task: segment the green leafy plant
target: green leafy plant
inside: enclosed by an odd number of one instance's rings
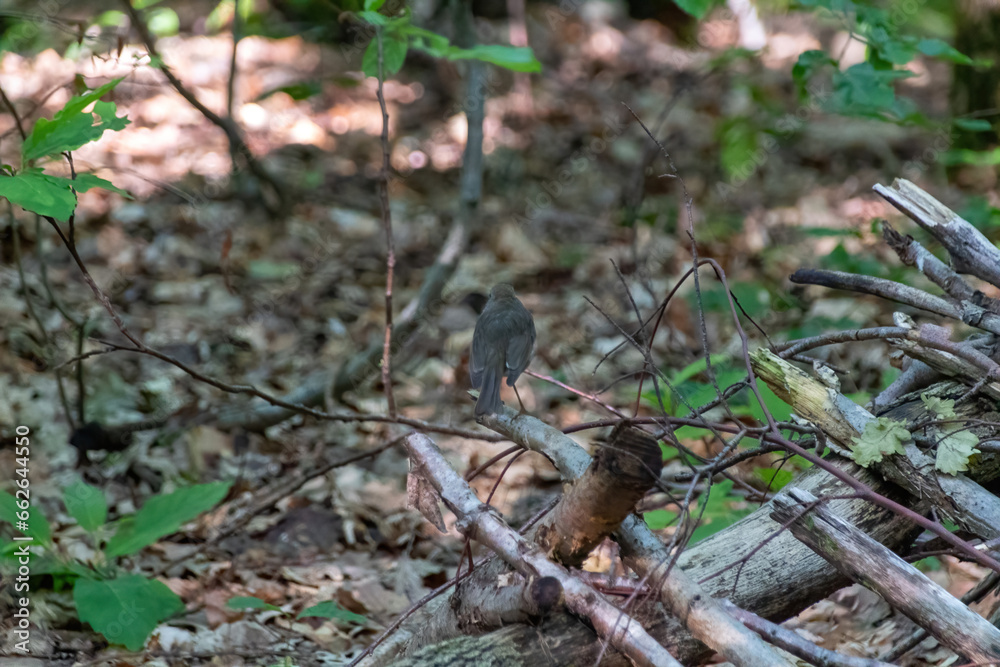
[[[112,102],[100,101],[102,97],[115,88],[122,78],[108,82],[96,89],[71,98],[52,119],[39,119],[23,142],[21,152],[22,165],[17,169],[7,164],[0,166],[0,196],[27,210],[62,221],[68,220],[77,206],[77,192],[85,192],[93,188],[102,188],[129,197],[128,193],[109,182],[92,174],[82,173],[71,179],[49,174],[35,164],[60,157],[102,137],[104,132],[121,130],[130,122],[125,116],[117,116],[117,106]]]
[[[703,357],[667,377],[676,394],[661,386],[661,395],[665,410],[672,416],[680,416],[688,413],[688,405],[699,408],[717,397],[716,387],[707,376],[707,362]],[[723,390],[746,379],[746,367],[735,362],[726,354],[713,354],[710,358],[718,387]],[[745,387],[727,399],[731,410],[738,416],[752,417],[763,423],[767,421],[761,406],[749,388]],[[792,409],[766,386],[761,384],[759,388],[765,405],[774,418],[779,421],[787,421]],[[710,434],[706,429],[686,426],[676,430],[677,436],[681,438]],[[644,402],[659,411],[659,401],[653,388],[643,391]],[[749,299],[741,299],[744,304]]]
[[[361,625],[367,624],[368,619],[364,616],[345,609],[333,601],[324,601],[305,609],[293,617],[297,620],[310,617],[315,617]],[[239,596],[229,599],[226,604],[227,608],[235,610],[261,610],[276,611],[290,617],[290,613],[284,611],[279,607],[252,596]]]
[[[968,471],[970,459],[981,451],[975,447],[979,444],[979,437],[967,429],[964,424],[959,422],[943,425],[936,430],[938,444],[935,459],[935,469],[950,474]],[[941,420],[957,420],[958,416],[954,409],[955,401],[951,399],[944,399],[923,393],[920,397],[927,410],[933,413]]]
[[[475,59],[515,71],[524,72],[540,72],[541,66],[530,48],[501,45],[478,45],[470,49],[465,49],[452,45],[447,38],[412,24],[409,11],[404,9],[398,16],[389,17],[379,12],[386,0],[365,0],[363,10],[357,13],[360,18],[375,29],[376,34],[364,52],[362,60],[362,71],[369,76],[379,76],[379,40],[382,44],[382,77],[394,76],[401,68],[409,49],[417,49],[435,57],[450,60]]]
[[[737,504],[745,504],[745,498],[733,493],[733,481],[725,480],[712,485],[709,491],[699,499],[699,504],[705,509],[701,514],[701,518],[691,537],[690,544],[695,543],[726,528],[752,512],[749,508],[733,506]],[[670,510],[662,509],[644,513],[643,517],[649,527],[654,530],[659,530],[675,522],[678,515]],[[697,517],[697,511],[693,513]]]
[[[183,487],[172,493],[154,496],[134,515],[107,522],[108,506],[102,490],[79,481],[64,489],[63,500],[67,511],[86,532],[97,553],[92,562],[84,563],[68,559],[54,545],[49,524],[43,515],[26,501],[0,491],[0,521],[17,526],[22,512],[29,512],[26,535],[32,537],[32,574],[52,574],[72,585],[74,601],[79,619],[89,624],[111,642],[139,651],[154,628],[165,619],[184,611],[181,599],[160,581],[123,571],[118,559],[138,553],[141,549],[178,530],[182,525],[218,504],[230,490],[231,482],[217,482]],[[0,545],[0,562],[10,564],[14,549],[25,542],[11,542]]]
[[[821,89],[826,91],[821,101],[828,111],[842,115],[868,117],[899,123],[926,124],[927,120],[908,99],[896,97],[895,81],[915,75],[904,67],[920,55],[961,65],[975,65],[974,61],[941,39],[908,33],[907,15],[895,7],[888,7],[866,0],[798,0],[797,7],[813,12],[849,29],[853,38],[863,43],[866,48],[865,61],[842,69],[838,58],[819,50],[806,51],[800,55],[792,73],[802,99],[811,96],[810,91]],[[989,124],[978,123],[984,130]]]

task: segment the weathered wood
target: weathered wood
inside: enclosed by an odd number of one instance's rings
[[[539,550],[505,524],[491,508],[482,504],[466,483],[449,465],[435,444],[426,435],[415,433],[406,438],[405,443],[416,470],[410,474],[420,474],[437,490],[445,504],[459,517],[459,529],[469,537],[487,546],[524,577],[552,577],[562,586],[566,607],[577,615],[588,620],[600,636],[641,667],[681,667],[679,663],[636,621],[623,610],[615,607],[592,588],[573,576],[564,568],[547,559]]]
[[[682,588],[673,599],[683,618],[700,634],[713,632],[711,611],[700,607],[714,602],[709,596],[727,597],[739,606],[774,621],[783,621],[818,600],[851,582],[781,527],[770,516],[771,506],[768,502],[752,515],[689,547],[680,556],[677,565],[666,580],[662,580],[663,542],[643,525],[632,525],[642,520],[630,518],[623,526],[623,536],[633,536],[626,562],[637,572],[654,574],[651,583]],[[888,511],[851,496],[852,489],[816,466],[795,478],[796,485],[818,495],[844,497],[830,503],[836,512],[891,548],[909,544],[918,532],[909,522]],[[487,424],[519,444],[544,453],[569,480],[585,471],[589,457],[571,438],[535,418],[507,409]],[[370,664],[383,665],[411,649],[458,634],[452,603],[463,598],[456,593],[451,602],[442,598],[434,601],[411,618],[379,648]],[[692,663],[713,653],[674,616],[663,613],[646,629],[684,663]],[[929,506],[911,498],[897,486],[847,460],[837,459],[834,463],[881,494],[898,501],[909,502],[915,511],[926,512]],[[599,647],[601,643],[589,628],[577,624],[566,627],[570,637],[560,637],[556,640]],[[538,628],[523,624],[504,628],[505,638],[520,637],[521,642],[537,642]],[[472,573],[473,580],[480,576],[496,584],[486,573],[489,562]],[[910,410],[908,414],[914,422],[925,420],[927,416]],[[716,643],[724,635],[718,632],[710,641]],[[685,582],[703,581],[688,589]]]
[[[391,663],[391,667],[529,667],[563,665],[598,665],[605,667],[631,667],[631,663],[613,647],[603,647],[600,642],[580,641],[581,631],[590,632],[582,627],[579,620],[567,614],[560,614],[532,627],[521,624],[504,628],[484,635],[472,636],[467,635],[454,637],[434,644],[424,646],[406,657]]]
[[[1000,659],[1000,631],[901,558],[831,511],[812,494],[791,486],[775,498],[772,516],[776,521],[790,525],[789,529],[795,536],[847,576],[882,596],[889,604],[935,636],[940,642],[958,653],[978,662],[989,663]]]
[[[872,469],[917,497],[927,500],[946,517],[984,539],[1000,536],[1000,499],[964,475],[949,475],[935,471],[934,462],[911,441],[904,446],[905,455],[893,455],[871,464]],[[793,407],[798,415],[814,424],[843,447],[853,449],[853,440],[863,433],[867,424],[876,420],[872,414],[843,395],[827,387],[801,370],[765,349],[759,349],[751,355],[754,371],[780,398]]]
[[[957,302],[932,295],[919,289],[892,280],[838,271],[815,269],[799,269],[790,276],[792,283],[817,285],[868,294],[923,310],[934,314],[964,322],[972,326],[1000,335],[1000,316],[968,301]]]
[[[914,359],[919,360],[943,375],[948,377],[964,380],[968,385],[982,378],[984,374],[983,370],[969,361],[945,351],[927,347],[909,339],[891,338],[887,342],[894,347],[898,348]],[[1000,400],[1000,381],[988,381],[982,385],[981,390],[986,395],[996,400]]]
[[[846,655],[822,648],[800,636],[794,631],[768,621],[752,613],[738,607],[727,600],[723,600],[722,604],[726,610],[743,623],[773,644],[818,667],[894,667],[890,664],[879,660]]]
[[[873,189],[938,240],[949,251],[955,271],[973,275],[1000,287],[1000,251],[977,229],[946,206],[908,180],[896,178],[890,188],[877,183]]]
[[[634,511],[636,504],[657,481],[661,466],[661,451],[656,440],[647,433],[621,424],[614,429],[606,446],[601,448],[586,471],[566,492],[551,513],[544,518],[534,533],[534,541],[559,562],[569,566],[580,566],[591,551],[616,530],[624,519]]]
[[[982,307],[995,314],[1000,314],[1000,302],[975,289],[951,268],[909,235],[905,236],[895,230],[886,220],[882,224],[883,239],[892,248],[903,263],[919,270],[955,300],[960,302],[964,301]]]

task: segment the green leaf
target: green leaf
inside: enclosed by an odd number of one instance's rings
[[[100,188],[114,192],[128,199],[134,198],[126,191],[115,186],[110,182],[93,174],[87,173],[82,173],[77,175],[75,180],[69,181],[72,187],[81,193],[86,192],[94,188]]]
[[[955,404],[955,400],[951,399],[945,399],[935,396],[929,396],[925,393],[921,393],[920,397],[926,409],[936,415],[937,418],[944,420],[957,418],[957,414],[954,409]]]
[[[707,361],[704,355],[682,369],[672,374],[670,380],[673,385],[677,386],[697,375],[706,371],[708,361],[712,363],[715,369],[729,361],[729,356],[722,353],[711,354]]]
[[[51,120],[39,119],[22,145],[22,157],[26,161],[74,150],[87,143],[100,139],[105,130],[121,130],[130,122],[126,117],[116,117],[116,105],[111,102],[99,102],[100,98],[115,87],[123,79],[119,78],[83,95],[71,98]],[[93,111],[84,113],[83,110],[94,103]]]
[[[10,202],[32,212],[45,216],[49,216],[61,221],[67,221],[75,209],[77,200],[70,188],[72,183],[70,180],[45,174],[38,168],[25,170],[13,176],[0,176],[0,196],[7,198]]]
[[[759,383],[759,391],[766,407],[776,421],[789,421],[792,411],[791,406],[786,403],[765,384]],[[751,401],[752,414],[762,423],[766,423],[767,420],[754,396]]]
[[[960,428],[946,432],[938,445],[935,462],[935,468],[943,473],[952,474],[967,471],[970,457],[981,452],[976,447],[979,443],[979,438],[969,431]]]
[[[88,623],[111,643],[123,645],[130,651],[140,651],[152,631],[164,620],[183,611],[184,606],[180,598],[161,582],[138,575],[129,575],[104,582],[80,577],[74,585],[73,596],[80,621]]]
[[[134,516],[122,520],[115,535],[110,539],[106,549],[106,555],[110,558],[134,553],[164,537],[175,532],[186,522],[214,506],[225,497],[231,485],[227,480],[211,483],[184,487],[170,494],[156,496],[148,500]]]
[[[380,26],[387,26],[391,22],[389,18],[375,11],[360,11],[357,15],[371,25]]]
[[[433,57],[446,58],[454,51],[460,50],[451,46],[447,38],[427,30],[408,24],[401,28],[401,32],[411,40],[411,46],[424,51]]]
[[[255,101],[260,101],[280,92],[288,95],[297,101],[305,100],[320,94],[322,91],[322,85],[320,81],[316,80],[311,80],[274,88],[263,93],[257,97]],[[351,83],[357,84],[356,80],[350,78]]]
[[[103,491],[78,480],[64,490],[64,502],[69,513],[76,520],[79,525],[89,532],[93,532],[105,523],[107,516],[107,504]]]
[[[852,66],[844,71],[835,71],[833,75],[835,93],[833,98],[838,110],[842,113],[880,117],[893,109],[896,102],[893,82],[898,79],[914,76],[912,72],[897,70],[877,70],[869,61]]]
[[[180,24],[177,13],[172,9],[164,7],[152,10],[148,15],[147,24],[150,31],[157,37],[166,37],[178,34]]]
[[[347,610],[332,601],[326,601],[303,610],[296,618],[318,617],[354,623],[361,625],[368,623],[368,619],[362,615]]]
[[[901,454],[905,453],[903,443],[911,439],[911,435],[901,422],[883,417],[867,422],[863,435],[854,438],[854,446],[852,450],[852,455],[856,463],[866,468],[872,463],[882,461],[884,456],[895,453]]]
[[[43,545],[51,545],[51,528],[46,518],[38,507],[31,505],[25,510],[20,507],[19,502],[22,506],[24,501],[5,491],[0,491],[0,522],[8,523],[18,531],[33,538]],[[18,514],[28,510],[27,530],[23,531],[18,528]]]
[[[455,49],[448,57],[453,60],[468,59],[474,59],[493,64],[513,71],[534,73],[541,71],[541,64],[535,57],[532,50],[528,47],[516,47],[501,45],[478,45],[471,49]]]
[[[702,522],[692,534],[690,542],[692,544],[720,531],[738,521],[752,512],[750,508],[734,509],[730,506],[734,502],[744,502],[745,499],[732,493],[734,483],[730,480],[725,480],[712,485],[708,496],[705,500],[705,510],[702,514]]]
[[[104,12],[95,20],[95,24],[105,27],[123,27],[125,24],[126,16],[124,12],[116,10],[110,10]]]
[[[801,95],[805,95],[807,83],[821,70],[827,67],[831,67],[836,66],[836,62],[822,50],[811,50],[801,53],[792,70],[792,75]]]
[[[373,12],[377,12],[384,4],[385,0],[364,0],[364,10]]]
[[[226,607],[233,610],[252,609],[276,611],[281,611],[280,607],[268,603],[258,598],[250,596],[238,596],[230,599],[226,602]]]
[[[961,118],[955,118],[952,122],[959,129],[971,132],[988,132],[993,130],[992,124],[988,121],[983,119]]]
[[[758,165],[756,153],[759,145],[759,133],[757,127],[746,117],[734,117],[723,122],[719,128],[721,145],[720,150],[720,160],[727,177],[731,179],[746,179],[753,173],[757,171]]]
[[[643,518],[648,527],[652,530],[660,530],[672,524],[677,519],[677,514],[668,510],[663,509],[659,509],[643,513]]]
[[[973,64],[973,60],[968,56],[962,53],[947,43],[939,39],[923,39],[917,43],[917,49],[925,55],[949,61],[957,64],[968,65]]]
[[[700,20],[704,18],[712,7],[716,4],[715,0],[676,0],[676,5],[684,11],[695,18]]]
[[[382,38],[383,46],[383,74],[385,78],[395,75],[401,68],[404,62],[408,47],[407,43],[398,33],[394,31],[384,34]],[[378,62],[378,35],[369,44],[363,55],[362,64],[362,72],[368,76],[378,77],[379,73]]]
[[[761,468],[757,468],[754,472],[757,477],[764,481],[770,491],[777,491],[785,487],[791,480],[793,476],[793,472],[783,469]]]
[[[916,48],[912,41],[885,35],[879,35],[879,39],[876,40],[875,49],[877,53],[885,62],[887,67],[891,67],[891,65],[903,65],[912,61],[915,54]]]
[[[709,429],[690,426],[683,426],[674,430],[674,435],[679,440],[685,440],[698,439],[706,437],[715,438],[714,434]],[[668,447],[672,450],[677,451],[676,448]],[[663,458],[667,461],[667,456]],[[695,461],[695,466],[699,463]],[[662,445],[660,447],[667,447]]]
[[[996,148],[990,150],[982,151],[964,150],[966,149],[946,151],[942,156],[941,159],[942,164],[948,166],[964,164],[983,166],[993,166],[1000,165],[1000,148]]]

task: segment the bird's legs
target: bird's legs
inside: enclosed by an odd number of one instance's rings
[[[519,402],[521,414],[525,414],[527,412],[520,397],[515,384],[513,387],[514,390]]]

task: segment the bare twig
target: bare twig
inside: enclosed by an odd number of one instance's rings
[[[625,418],[624,414],[613,406],[601,400],[598,394],[592,394],[572,387],[550,376],[537,373],[529,369],[524,372],[526,374],[557,386],[575,395],[590,401],[621,418]]]
[[[811,269],[797,271],[790,276],[791,281],[798,284],[812,284],[869,294],[943,316],[958,320],[975,327],[1000,335],[1000,316],[986,310],[967,301],[953,303],[940,297],[934,296],[915,288],[890,280],[836,271]]]
[[[968,222],[930,195],[906,179],[895,179],[890,188],[877,183],[873,189],[893,205],[936,238],[949,252],[954,269],[958,272],[974,275],[1000,287],[1000,252],[994,244]]]
[[[8,108],[15,122],[15,126],[22,140],[26,139],[26,133],[19,115],[13,103],[7,96],[2,87],[0,87],[0,98]]]
[[[706,364],[705,372],[716,391],[717,396],[723,395],[712,364],[708,338],[708,333],[698,268],[701,264],[694,232],[693,200],[687,188],[684,180],[677,169],[669,153],[659,140],[658,141],[639,117],[628,105],[624,105],[634,117],[647,135],[660,149],[667,161],[670,168],[670,173],[661,176],[674,179],[681,185],[687,219],[687,234],[690,240],[690,247],[692,258],[693,275],[696,299],[698,304],[699,326],[704,357]],[[727,402],[723,401],[721,405],[731,418],[735,418]],[[713,262],[717,269],[717,273],[721,273],[721,268]],[[729,298],[733,298],[730,293]]]
[[[882,222],[883,239],[896,253],[906,266],[916,267],[933,282],[943,289],[947,294],[957,301],[977,301],[977,305],[981,305],[994,313],[1000,313],[1000,303],[976,290],[963,279],[958,274],[911,236],[904,236],[895,230],[886,220]]]
[[[385,300],[386,318],[381,369],[381,374],[389,415],[396,416],[396,410],[391,377],[391,356],[393,321],[392,300],[394,269],[396,262],[391,213],[388,192],[388,182],[390,170],[389,119],[384,94],[384,66],[382,29],[376,28],[375,38],[377,42],[378,56],[378,80],[377,95],[382,116],[381,144],[383,156],[383,163],[379,189],[383,227],[385,231],[387,252],[386,259],[387,275],[386,279]]]
[[[234,10],[231,29],[233,42],[232,54],[231,54],[229,75],[227,80],[226,97],[226,113],[229,118],[233,118],[233,112],[235,81],[238,73],[237,64],[237,59],[238,45],[242,37],[242,19],[239,0],[234,0]],[[234,159],[233,170],[239,168]]]
[[[818,667],[892,667],[888,663],[877,660],[844,655],[818,646],[802,637],[795,632],[784,628],[738,607],[728,600],[721,600],[720,603],[727,612],[769,642]]]

